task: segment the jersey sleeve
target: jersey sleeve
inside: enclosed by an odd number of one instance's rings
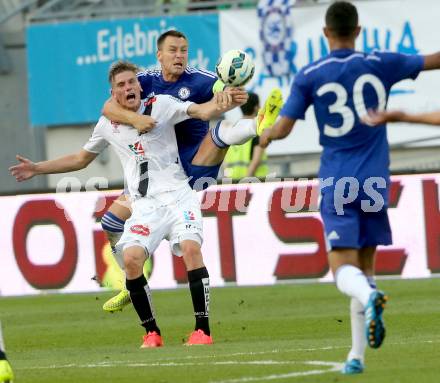
[[[148,97],[153,91],[152,81],[154,76],[152,72],[148,71],[143,71],[145,72],[140,72],[137,74],[137,78],[141,86],[142,90],[141,95],[141,99],[144,99]]]
[[[295,77],[289,96],[282,109],[279,115],[287,117],[291,119],[304,119],[306,110],[307,110],[311,103],[311,99],[308,85],[306,76],[304,74],[301,70]]]
[[[94,153],[101,153],[110,143],[103,137],[102,131],[105,127],[105,121],[103,117],[101,117],[94,129],[91,136],[87,142],[83,147],[83,149],[89,152]]]
[[[161,109],[167,117],[167,119],[172,126],[179,123],[190,118],[190,117],[187,113],[189,106],[193,104],[193,102],[187,101],[183,101],[179,99],[169,95],[159,95],[158,97],[162,100],[161,105]]]
[[[390,87],[401,80],[408,79],[415,79],[423,68],[424,62],[423,56],[419,55],[412,55],[390,52],[382,52],[377,55],[383,60],[384,76],[384,81],[388,81]]]

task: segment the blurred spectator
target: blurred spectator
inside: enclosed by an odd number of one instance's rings
[[[214,10],[218,7],[214,4],[215,5],[210,5],[214,2],[211,0],[192,0],[191,2],[192,4],[197,3],[202,3],[200,7],[195,7],[191,6],[190,9],[192,11]],[[208,4],[204,5],[206,4],[202,4],[206,2]]]
[[[188,9],[189,0],[156,0],[156,9],[160,9],[159,8],[163,10],[165,6],[167,10],[167,13],[174,14],[187,13]]]
[[[235,145],[230,147],[225,158],[224,176],[235,180],[239,180],[245,177],[250,177],[254,176],[259,178],[263,178],[268,174],[267,157],[264,149],[259,146],[259,137],[256,137],[241,145]],[[243,118],[254,119],[257,115],[260,106],[259,103],[259,98],[257,94],[249,92],[249,98],[246,104],[242,105],[241,108],[243,114]]]

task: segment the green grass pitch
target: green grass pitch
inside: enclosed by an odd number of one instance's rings
[[[194,325],[189,290],[185,288],[167,291],[153,291],[153,298],[158,320],[166,346],[160,349],[139,349],[143,330],[131,305],[121,313],[109,314],[102,312],[101,305],[112,293],[93,294],[53,295],[0,299],[0,313],[8,356],[14,368],[17,383],[112,382],[201,383],[292,382],[400,382],[440,382],[440,279],[406,280],[379,281],[379,286],[389,294],[390,298],[385,316],[388,334],[381,349],[367,351],[366,370],[362,375],[345,377],[336,372],[350,348],[349,299],[341,295],[333,284],[285,284],[261,287],[229,287],[212,289],[211,302],[211,326],[215,344],[211,346],[199,346],[187,347],[182,345]]]

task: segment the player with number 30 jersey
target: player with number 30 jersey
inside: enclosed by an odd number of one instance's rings
[[[352,336],[352,347],[342,370],[343,374],[357,374],[363,371],[366,344],[373,348],[380,348],[386,333],[382,314],[387,299],[387,295],[377,289],[374,277],[375,254],[377,245],[389,245],[392,241],[387,211],[389,186],[389,148],[385,125],[374,127],[363,123],[369,109],[378,110],[385,109],[392,85],[404,79],[415,79],[420,71],[440,68],[440,53],[426,56],[383,52],[362,53],[355,50],[355,41],[361,30],[356,7],[348,1],[335,1],[326,11],[324,33],[330,48],[329,55],[303,68],[295,77],[288,100],[280,113],[281,117],[273,127],[264,132],[260,138],[260,145],[265,147],[273,140],[284,138],[290,133],[297,119],[304,119],[306,110],[313,105],[323,148],[319,173],[321,190],[320,210],[327,242],[329,264],[339,290],[351,298],[350,308]]]
[[[321,159],[320,178],[353,176],[362,179],[372,176],[388,177],[389,153],[385,126],[378,128],[369,126],[361,122],[360,118],[366,115],[369,109],[384,109],[392,86],[399,81],[410,78],[414,80],[423,68],[423,57],[419,55],[410,55],[388,52],[373,52],[369,54],[349,49],[336,49],[324,58],[305,67],[296,75],[290,94],[280,114],[292,119],[304,119],[306,109],[313,104],[320,135],[320,144],[324,147]]]

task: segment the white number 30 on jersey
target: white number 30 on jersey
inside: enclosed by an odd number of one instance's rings
[[[337,128],[324,124],[324,134],[331,137],[341,137],[351,131],[355,123],[355,118],[354,111],[346,105],[348,96],[346,89],[340,84],[336,82],[332,82],[324,85],[318,89],[317,94],[320,97],[329,92],[336,94],[336,101],[328,107],[330,113],[336,113],[341,115],[342,119],[342,125]],[[361,118],[367,114],[363,93],[364,86],[369,83],[376,92],[378,100],[378,110],[384,110],[386,103],[386,91],[384,86],[379,78],[371,74],[364,74],[355,81],[353,88],[353,100],[356,112],[359,118]]]

